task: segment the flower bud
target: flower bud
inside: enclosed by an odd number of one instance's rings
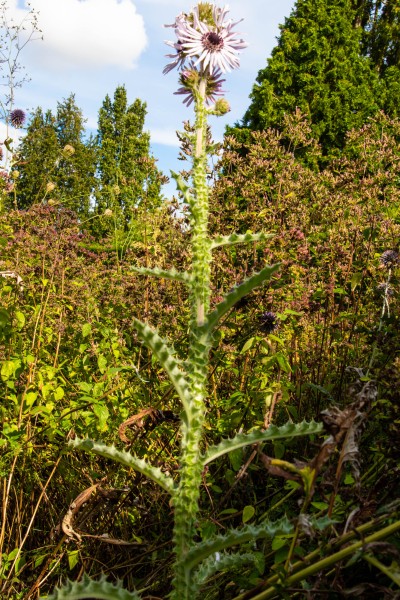
[[[106,217],[112,217],[113,215],[113,211],[111,209],[107,208],[106,210],[105,208],[104,215]]]
[[[75,152],[75,150],[73,146],[69,144],[65,145],[62,151],[63,156],[67,158],[71,157]]]
[[[218,116],[222,116],[229,112],[231,110],[229,102],[224,98],[220,98],[215,102],[214,109],[216,115]]]
[[[56,187],[55,183],[51,182],[48,182],[46,185],[46,193],[48,193],[52,192],[55,188]]]
[[[20,175],[19,171],[15,170],[14,170],[11,172],[11,176],[14,180],[18,179],[19,175]]]

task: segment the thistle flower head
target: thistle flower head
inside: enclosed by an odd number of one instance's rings
[[[395,267],[400,264],[400,256],[398,252],[394,250],[387,250],[382,253],[382,254],[380,258],[380,261],[382,265],[389,269]]]
[[[195,91],[198,87],[200,76],[199,72],[195,69],[193,65],[189,65],[191,67],[181,72],[179,80],[182,86],[174,93],[178,95],[185,95],[186,97],[182,102],[188,106],[194,101]],[[219,96],[223,94],[222,85],[225,80],[221,78],[221,71],[217,69],[207,77],[206,86],[205,100],[207,104],[215,103],[217,99],[216,96]]]
[[[26,117],[26,116],[25,112],[21,109],[15,109],[10,112],[10,120],[11,124],[13,127],[18,128],[22,127],[25,121]]]
[[[232,30],[237,24],[226,18],[229,11],[227,6],[220,8],[208,2],[201,2],[188,14],[182,13],[176,17],[175,22],[169,27],[174,27],[177,40],[176,42],[165,42],[176,50],[176,54],[166,55],[174,60],[166,66],[163,72],[167,73],[175,67],[184,68],[186,60],[193,61],[194,67],[198,67],[202,75],[211,74],[218,70],[224,73],[240,66],[238,52],[249,45]]]
[[[268,311],[261,315],[260,320],[260,328],[264,333],[269,334],[276,330],[278,326],[277,318],[275,314],[270,311]]]

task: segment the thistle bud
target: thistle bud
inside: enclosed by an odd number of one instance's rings
[[[75,152],[75,150],[73,146],[69,144],[65,145],[62,151],[63,156],[67,158],[71,157]]]
[[[231,110],[229,102],[224,98],[220,98],[215,102],[214,109],[214,113],[218,116],[222,116],[229,112]]]

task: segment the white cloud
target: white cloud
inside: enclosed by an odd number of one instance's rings
[[[180,143],[176,135],[176,131],[171,129],[157,128],[151,128],[150,132],[151,140],[151,144],[159,144],[168,146],[179,147]]]
[[[59,72],[65,70],[84,70],[90,68],[116,67],[123,69],[134,68],[139,57],[146,47],[147,41],[143,17],[137,13],[136,7],[131,0],[31,0],[30,5],[39,13],[38,18],[39,26],[43,33],[44,40],[31,43],[29,47],[29,62],[36,67],[50,69]],[[15,19],[21,21],[25,10],[13,8],[17,14]]]

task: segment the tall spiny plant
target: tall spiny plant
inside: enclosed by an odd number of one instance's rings
[[[174,28],[177,41],[167,43],[176,53],[168,55],[173,60],[163,69],[166,74],[176,67],[180,70],[180,87],[177,93],[185,95],[185,104],[194,103],[195,118],[194,133],[190,137],[193,161],[191,188],[176,174],[177,185],[189,207],[191,231],[192,263],[190,272],[165,271],[157,269],[135,269],[138,273],[177,280],[187,284],[191,311],[189,330],[190,339],[188,357],[184,362],[177,357],[173,348],[148,325],[134,318],[134,325],[139,336],[156,357],[168,375],[183,405],[181,429],[181,448],[179,477],[177,481],[157,468],[127,452],[89,440],[76,439],[70,443],[76,449],[89,451],[121,463],[149,477],[171,495],[174,509],[174,546],[175,560],[170,598],[174,600],[191,600],[197,596],[206,579],[217,571],[249,563],[249,554],[238,552],[220,556],[220,552],[248,542],[273,536],[278,533],[289,534],[292,530],[292,524],[286,520],[275,523],[264,522],[256,526],[247,525],[239,530],[231,530],[198,543],[194,542],[195,522],[198,515],[201,474],[207,464],[225,454],[242,447],[265,441],[311,434],[322,430],[322,426],[314,422],[295,425],[290,422],[282,427],[271,426],[266,431],[260,430],[238,435],[211,448],[204,454],[201,447],[205,410],[210,349],[214,330],[220,320],[241,298],[271,278],[280,266],[267,266],[235,288],[210,312],[210,276],[213,249],[225,245],[267,240],[270,236],[264,233],[226,236],[210,239],[208,232],[209,206],[209,191],[207,181],[207,115],[222,115],[229,110],[228,102],[221,95],[222,74],[239,66],[238,52],[248,45],[234,33],[234,23],[227,19],[228,9],[217,7],[207,2],[201,2],[187,14],[181,12],[170,27]],[[47,600],[92,598],[130,600],[139,598],[138,594],[113,585],[104,580],[96,581],[85,578],[55,591]]]

